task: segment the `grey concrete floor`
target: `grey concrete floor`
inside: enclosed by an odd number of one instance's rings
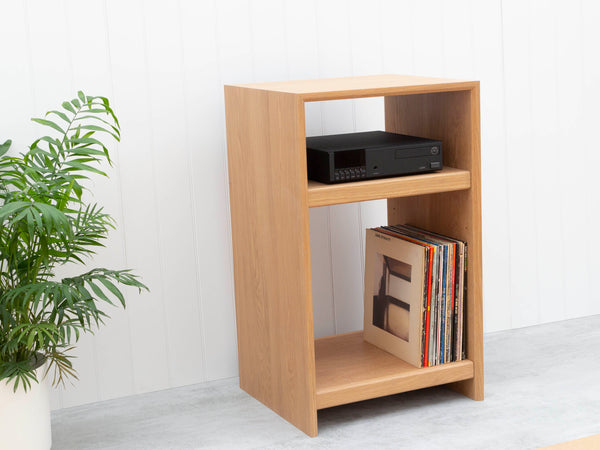
[[[336,449],[530,449],[600,433],[600,315],[485,335],[485,401],[476,402],[444,388],[433,388],[332,408],[319,412],[319,437],[308,437],[257,401],[239,389],[237,378],[135,396],[56,411],[52,414],[53,449],[295,449],[313,448]]]

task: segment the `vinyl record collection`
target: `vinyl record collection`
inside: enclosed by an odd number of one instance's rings
[[[418,367],[427,367],[465,359],[463,321],[466,292],[467,246],[465,242],[409,225],[381,226],[367,231],[365,277],[365,340]]]

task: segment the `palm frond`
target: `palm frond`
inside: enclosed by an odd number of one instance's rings
[[[107,176],[101,164],[112,164],[104,136],[120,140],[119,122],[107,98],[99,96],[88,96],[79,90],[77,97],[62,103],[62,109],[48,111],[45,117],[31,119],[50,133],[37,139],[20,156],[8,156],[11,140],[0,145],[0,380],[6,379],[26,389],[37,380],[31,364],[40,355],[48,360],[48,370],[55,369],[54,383],[63,384],[67,378],[77,378],[68,353],[83,333],[93,332],[108,316],[104,309],[113,305],[125,306],[125,298],[119,286],[134,286],[140,291],[147,288],[130,270],[93,269],[83,274],[58,280],[54,279],[54,269],[69,262],[84,263],[103,243],[116,222],[98,204],[84,201],[85,182],[93,175]]]

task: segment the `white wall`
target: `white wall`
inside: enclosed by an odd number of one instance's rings
[[[485,330],[492,331],[600,313],[600,295],[593,282],[600,269],[596,232],[600,227],[599,181],[594,172],[600,161],[600,148],[594,132],[599,126],[600,82],[600,6],[594,1],[489,0],[417,1],[268,0],[242,1],[29,0],[0,2],[0,140],[12,138],[16,148],[24,148],[42,130],[28,121],[73,96],[77,90],[110,97],[121,120],[123,139],[114,149],[115,166],[110,180],[98,179],[91,190],[115,217],[120,226],[91,266],[130,267],[142,275],[153,291],[140,297],[130,292],[127,311],[115,310],[107,327],[80,342],[75,363],[81,380],[64,390],[55,391],[52,407],[57,408],[237,375],[223,98],[222,85],[228,83],[387,73],[417,74],[481,80]],[[364,228],[385,223],[385,203],[381,201],[312,209],[311,226],[315,330],[318,336],[361,328]],[[307,104],[308,135],[383,128],[382,99]]]

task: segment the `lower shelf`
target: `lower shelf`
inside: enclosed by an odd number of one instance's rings
[[[354,402],[473,378],[474,374],[472,361],[467,360],[419,369],[374,346],[363,341],[362,331],[315,339],[317,409],[321,409]]]

